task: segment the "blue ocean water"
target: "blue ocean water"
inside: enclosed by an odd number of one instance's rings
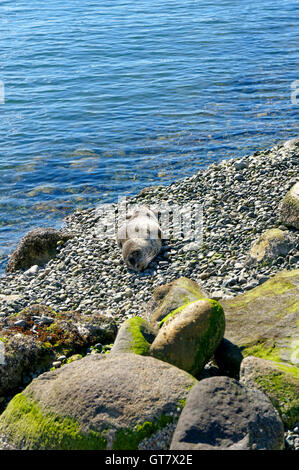
[[[243,155],[298,135],[298,104],[291,101],[292,83],[298,79],[298,2],[294,0],[261,0],[254,2],[235,0],[194,1],[190,0],[52,0],[48,2],[40,0],[0,1],[0,265],[6,263],[6,257],[26,231],[39,226],[60,226],[64,216],[76,208],[116,200],[119,195],[134,194],[146,186],[164,184],[194,173],[214,161]]]

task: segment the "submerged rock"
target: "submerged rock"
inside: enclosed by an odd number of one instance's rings
[[[52,258],[56,256],[57,250],[57,245],[60,242],[65,242],[74,237],[74,234],[57,230],[52,228],[40,228],[28,232],[20,241],[16,249],[12,254],[6,268],[6,272],[11,272],[19,270],[27,270],[33,266],[44,265]]]
[[[177,450],[281,450],[284,446],[284,435],[283,426],[278,413],[264,393],[259,390],[246,387],[234,379],[226,377],[214,377],[199,381],[191,390],[178,422],[173,438],[170,449]]]
[[[74,450],[81,449],[137,449],[139,442],[155,433],[177,419],[181,405],[186,399],[190,389],[197,381],[188,374],[173,366],[153,358],[132,354],[120,354],[116,355],[92,355],[66,365],[59,369],[43,374],[33,381],[24,391],[13,398],[0,418],[0,435],[8,444],[21,449]]]

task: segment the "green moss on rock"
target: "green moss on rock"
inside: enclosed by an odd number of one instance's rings
[[[225,318],[223,308],[217,301],[210,299],[202,299],[182,306],[172,312],[160,322],[160,329],[150,349],[150,354],[154,357],[174,365],[194,375],[198,374],[211,357],[219,344],[223,336],[225,328]]]
[[[279,361],[279,351],[275,345],[267,347],[264,343],[260,343],[252,346],[246,347],[242,349],[242,353],[244,357],[253,356],[264,359],[266,359],[274,361]]]
[[[299,295],[299,269],[289,271],[282,271],[261,285],[243,294],[238,295],[234,298],[221,301],[226,317],[226,338],[234,344],[241,348],[244,355],[255,355],[255,356],[292,364],[296,367],[299,363],[299,305],[298,301]]]
[[[287,427],[293,427],[299,419],[299,368],[270,360],[267,360],[250,356],[242,361],[241,370],[241,380],[244,384],[258,388],[264,392],[270,399],[273,405],[279,413],[284,423]]]
[[[105,433],[100,433],[93,431],[85,434],[80,431],[80,426],[78,422],[68,417],[63,418],[49,412],[45,413],[42,411],[38,403],[23,394],[18,394],[13,398],[0,418],[0,433],[4,434],[7,440],[11,442],[18,448],[30,450],[99,450],[106,449],[107,442],[105,437]]]
[[[271,373],[264,376],[256,378],[256,382],[269,394],[275,396],[282,415],[286,415],[290,417],[294,414],[297,421],[299,413],[299,404],[298,389],[293,385],[286,381],[282,373],[276,372]]]
[[[280,279],[274,278],[269,280],[261,285],[245,293],[240,295],[239,298],[230,303],[232,307],[244,307],[251,302],[259,298],[266,296],[279,295],[291,290],[295,287],[293,283],[287,279]]]
[[[287,226],[295,227],[295,228],[299,229],[299,182],[297,182],[290,190],[286,195],[283,200],[280,209],[279,214],[279,218],[278,216],[280,222]]]
[[[138,450],[138,446],[140,442],[144,439],[148,438],[156,432],[161,429],[165,427],[174,420],[173,416],[163,414],[159,419],[153,422],[146,421],[145,423],[136,426],[134,430],[126,429],[122,429],[117,431],[116,437],[113,444],[113,450]]]
[[[209,302],[212,308],[210,316],[209,327],[205,333],[199,338],[198,342],[198,346],[197,353],[195,359],[195,365],[193,371],[198,373],[202,368],[207,361],[206,351],[211,351],[211,355],[213,354],[220,342],[223,337],[224,332],[225,328],[225,318],[223,309],[219,302],[211,299],[202,299]],[[213,352],[211,349],[211,338],[215,337],[216,340],[213,346]]]
[[[67,359],[66,364],[67,362],[67,364],[81,359],[84,357],[80,354],[76,354],[74,355],[73,355]]]
[[[143,355],[147,355],[149,351],[150,345],[143,335],[142,328],[146,328],[147,326],[146,322],[143,318],[139,317],[134,317],[129,319],[127,325],[128,330],[132,336],[131,349],[133,353]]]
[[[148,355],[150,344],[154,337],[153,333],[151,332],[145,319],[141,317],[136,316],[129,319],[124,322],[121,326],[118,332],[115,342],[111,351],[112,354],[128,353],[132,353],[140,355]]]
[[[160,328],[164,325],[170,320],[176,316],[176,314],[180,313],[183,310],[188,306],[197,301],[197,300],[192,302],[188,302],[179,307],[171,312],[164,318],[159,323],[159,328]]]
[[[194,281],[185,277],[183,277],[174,281],[169,285],[167,285],[166,294],[157,305],[156,301],[153,303],[157,306],[153,311],[148,313],[148,321],[150,326],[154,328],[166,317],[177,309],[183,307],[185,307],[190,303],[203,298],[207,297],[207,295],[199,285]]]

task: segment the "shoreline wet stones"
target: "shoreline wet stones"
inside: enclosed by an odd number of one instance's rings
[[[190,240],[164,240],[162,251],[146,270],[140,273],[129,271],[122,259],[120,251],[114,239],[98,235],[96,230],[99,216],[96,208],[78,211],[66,218],[64,231],[77,233],[75,237],[59,248],[58,255],[44,266],[29,272],[16,271],[0,279],[0,312],[4,316],[21,310],[25,307],[39,302],[61,311],[75,310],[91,313],[100,312],[120,321],[137,314],[150,297],[154,289],[179,277],[186,276],[199,283],[208,292],[210,297],[223,298],[244,292],[260,284],[282,269],[294,269],[299,267],[298,233],[295,246],[286,256],[279,256],[270,262],[247,266],[246,259],[252,243],[266,230],[279,227],[297,236],[295,229],[283,227],[278,222],[278,205],[298,177],[299,150],[280,145],[269,151],[259,152],[254,155],[213,165],[190,178],[185,178],[167,187],[154,187],[130,199],[129,204],[185,204],[195,201],[203,206],[203,245],[195,251],[187,250]]]
[[[4,318],[29,306],[40,303],[60,312],[76,311],[83,315],[100,313],[114,319],[120,324],[133,316],[142,315],[155,289],[183,276],[198,282],[207,293],[209,298],[220,299],[230,298],[247,291],[263,283],[279,271],[299,268],[298,232],[290,227],[282,226],[278,218],[278,206],[285,195],[296,182],[298,175],[298,146],[277,145],[274,149],[248,156],[215,164],[191,177],[186,178],[166,187],[153,187],[130,199],[128,204],[179,204],[183,206],[193,201],[203,205],[203,244],[199,249],[191,250],[190,240],[164,240],[162,252],[143,273],[135,273],[127,269],[114,239],[100,237],[97,231],[99,213],[96,208],[76,212],[66,219],[64,231],[77,234],[64,245],[59,245],[57,256],[42,267],[35,266],[24,272],[9,273],[0,280],[0,315]],[[267,230],[277,228],[290,233],[295,239],[294,247],[286,255],[277,257],[264,263],[248,264],[247,257],[253,242]]]

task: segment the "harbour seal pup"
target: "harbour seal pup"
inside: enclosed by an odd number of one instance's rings
[[[160,227],[157,219],[155,215],[150,209],[145,206],[137,208],[127,215],[125,223],[120,228],[117,234],[117,244],[122,250],[123,259],[129,268],[139,272],[145,269],[151,261],[151,260],[157,256],[161,249],[162,245],[161,240],[162,236]]]

